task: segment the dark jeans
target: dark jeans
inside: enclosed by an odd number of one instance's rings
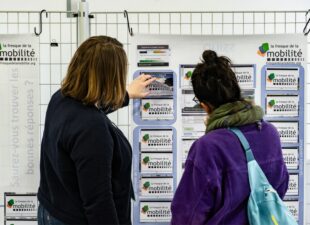
[[[39,203],[38,212],[38,225],[66,225],[66,224],[62,222],[51,216],[47,210],[40,204]]]

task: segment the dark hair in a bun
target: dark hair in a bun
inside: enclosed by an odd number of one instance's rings
[[[211,65],[209,64],[214,64],[218,61],[218,57],[216,52],[208,50],[206,51],[204,51],[202,55],[202,62]]]
[[[210,50],[205,50],[202,55],[202,62],[197,64],[193,72],[191,79],[193,87],[194,92],[199,101],[206,103],[210,103],[214,107],[216,108],[223,104],[240,100],[242,100],[241,95],[241,91],[236,77],[234,73],[231,68],[231,61],[228,57],[222,56],[218,57],[217,52]]]

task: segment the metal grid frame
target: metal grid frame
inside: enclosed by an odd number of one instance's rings
[[[169,34],[208,34],[212,35],[239,34],[262,34],[285,33],[302,33],[306,20],[305,11],[265,11],[257,11],[249,12],[236,11],[232,12],[132,12],[129,14],[130,20],[130,24],[136,33]],[[127,24],[122,12],[91,12],[96,17],[91,21],[91,25],[98,25],[102,24],[109,25],[114,25],[118,26]],[[94,26],[93,32],[98,34],[96,26]]]
[[[195,12],[175,12],[129,12],[130,25],[134,33],[165,34],[204,35],[236,35],[302,33],[307,18],[305,16],[306,11],[241,11]],[[65,74],[70,59],[77,47],[77,19],[72,16],[74,12],[63,11],[63,12],[52,11],[48,13],[48,18],[43,17],[43,31],[40,37],[40,87],[41,93],[40,108],[41,114],[40,125],[41,137],[42,135],[48,101],[53,93],[59,88],[62,79]],[[124,45],[127,55],[129,52],[129,36],[127,26],[127,22],[123,12],[90,12],[95,17],[90,19],[90,27],[91,35],[108,35],[119,39]],[[39,12],[35,11],[0,11],[0,34],[27,33],[33,33],[39,22]],[[128,107],[110,115],[113,122],[117,124],[128,138],[130,121]],[[305,117],[306,125],[306,134],[309,138],[310,130],[310,79],[306,79],[305,94],[306,106],[306,113]],[[307,70],[310,71],[310,36],[308,36],[308,49]],[[310,196],[305,196],[306,205],[305,210],[310,208]],[[310,153],[310,139],[305,144],[305,152]],[[310,190],[310,181],[305,175],[305,188]],[[310,224],[310,215],[305,214],[306,224]],[[58,43],[58,47],[50,47],[52,42]],[[310,170],[310,162],[308,161],[305,170]],[[304,157],[310,159],[310,155]]]

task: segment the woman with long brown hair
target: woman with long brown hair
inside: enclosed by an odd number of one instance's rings
[[[131,200],[134,196],[131,180],[131,160],[132,152],[130,144],[123,134],[108,118],[107,114],[123,106],[127,106],[130,98],[140,98],[146,96],[145,87],[155,80],[148,75],[141,75],[128,86],[126,92],[127,69],[128,63],[126,54],[121,43],[115,39],[105,36],[96,36],[88,39],[77,49],[69,65],[67,74],[62,83],[61,88],[52,96],[47,109],[45,125],[41,148],[41,162],[40,166],[41,176],[38,197],[39,202],[38,219],[40,225],[87,224],[131,224]]]

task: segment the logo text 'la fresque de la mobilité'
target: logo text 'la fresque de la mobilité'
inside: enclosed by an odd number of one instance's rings
[[[299,62],[304,61],[303,53],[299,45],[295,44],[269,44],[268,42],[264,42],[266,43],[263,43],[258,47],[257,54],[263,57],[267,56],[267,61],[280,62],[278,61],[285,62]]]

